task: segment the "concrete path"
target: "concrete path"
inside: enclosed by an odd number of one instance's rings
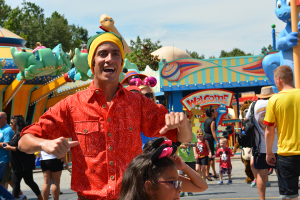
[[[214,181],[208,182],[209,186],[208,190],[204,192],[200,193],[195,193],[194,196],[187,196],[181,198],[187,200],[187,199],[218,200],[241,199],[253,200],[251,199],[260,199],[258,194],[257,187],[253,188],[248,184],[244,183],[245,176],[244,169],[245,168],[238,155],[232,161],[232,165],[233,167],[232,172],[232,176],[233,184],[229,185],[217,185],[218,181]],[[70,182],[71,178],[70,174],[67,170],[63,170],[61,181],[61,190],[64,194],[60,195],[60,199],[65,200],[70,199],[74,200],[78,198],[74,191],[70,190]],[[266,193],[266,199],[279,199],[279,195],[277,179],[275,172],[268,177],[271,182],[271,187],[268,187]],[[34,194],[26,184],[25,184],[22,179],[21,188],[26,196],[30,199],[37,199]],[[34,179],[41,189],[43,184],[43,176],[41,170],[34,171]],[[228,178],[224,175],[224,183],[227,183]],[[48,199],[53,199],[51,195]],[[215,166],[219,167],[218,162]],[[9,190],[11,191],[11,187]]]

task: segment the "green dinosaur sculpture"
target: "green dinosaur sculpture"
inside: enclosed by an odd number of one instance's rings
[[[89,79],[93,79],[94,77],[95,76],[91,73],[90,66],[89,68],[87,57],[88,57],[88,53],[82,53],[77,47],[75,50],[75,55],[73,59],[73,63],[74,63],[76,69],[76,73],[74,79],[76,80],[80,80],[85,81]],[[89,71],[89,76],[88,74]]]
[[[6,62],[5,58],[1,61],[0,66],[0,78],[2,76],[5,71],[5,69],[1,69],[5,66]]]
[[[32,79],[36,76],[43,76],[48,75],[55,76],[59,76],[63,73],[67,72],[71,69],[72,65],[70,61],[70,56],[62,50],[61,43],[53,49],[53,51],[49,48],[41,49],[37,50],[39,55],[39,59],[37,60],[33,53],[27,52],[21,52],[17,51],[14,47],[11,48],[11,52],[15,65],[19,68],[21,72],[17,75],[17,79],[20,80],[24,79],[28,80]]]

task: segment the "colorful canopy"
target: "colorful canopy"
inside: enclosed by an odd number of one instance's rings
[[[18,46],[18,47],[22,46],[22,47],[26,44],[26,40],[15,34],[8,30],[4,28],[0,27],[0,46]]]

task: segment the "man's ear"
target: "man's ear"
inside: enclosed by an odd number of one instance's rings
[[[95,68],[95,59],[93,57],[92,66],[94,68]],[[95,74],[94,71],[94,69],[92,70],[93,72],[93,74]]]
[[[152,195],[153,193],[151,189],[151,183],[148,179],[144,184],[145,190],[148,195]]]

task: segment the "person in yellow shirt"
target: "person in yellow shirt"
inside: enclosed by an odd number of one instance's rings
[[[277,126],[278,145],[277,158],[278,179],[280,196],[283,200],[288,199],[298,199],[298,178],[300,174],[300,133],[299,135],[300,127],[300,89],[295,89],[293,81],[293,71],[289,66],[283,65],[277,68],[274,72],[274,78],[276,86],[280,92],[272,96],[269,100],[266,110],[266,114],[264,120],[264,124],[266,125],[265,138],[267,148],[266,151],[266,160],[269,165],[274,165],[276,161],[276,157],[272,151],[272,146],[275,134],[275,126]]]

